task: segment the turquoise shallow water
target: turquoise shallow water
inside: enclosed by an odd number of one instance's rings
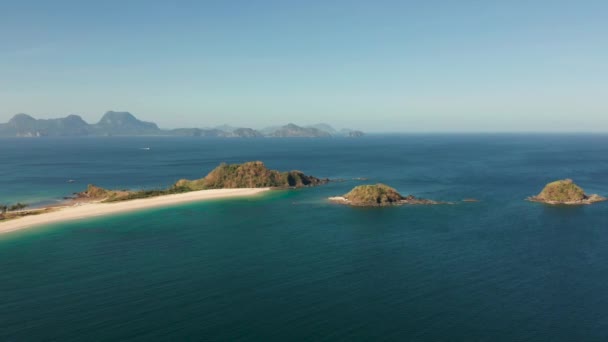
[[[608,203],[579,207],[554,207],[522,201],[552,179],[572,177],[589,192],[608,195],[608,136],[533,135],[415,135],[321,140],[217,140],[167,138],[5,139],[0,154],[0,198],[6,201],[51,202],[92,182],[107,187],[150,187],[166,185],[181,177],[200,177],[221,161],[236,162],[259,159],[274,169],[298,169],[317,176],[349,179],[317,188],[271,192],[257,197],[203,202],[42,227],[0,236],[0,340],[23,341],[146,340],[506,340],[555,341],[606,340],[608,333]],[[387,182],[402,192],[439,200],[456,201],[468,196],[483,201],[443,206],[353,209],[328,203],[325,197],[344,193],[359,183]],[[368,182],[354,181],[352,177],[369,177]]]

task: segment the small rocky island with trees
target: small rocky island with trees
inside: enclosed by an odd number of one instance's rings
[[[184,188],[191,191],[196,190],[232,188],[262,188],[266,187],[275,188],[297,188],[315,186],[327,183],[330,179],[320,179],[313,176],[309,176],[297,170],[285,172],[281,172],[269,169],[260,161],[254,161],[241,164],[222,164],[214,169],[206,177],[196,180],[190,180],[182,179],[175,183],[174,188]]]
[[[408,204],[413,205],[428,205],[441,204],[444,202],[439,202],[427,199],[418,198],[413,195],[403,196],[393,188],[384,184],[379,183],[374,185],[361,185],[354,188],[348,193],[342,196],[330,197],[329,200],[336,203],[354,206],[376,207],[381,206],[385,206],[404,205]]]
[[[551,204],[578,205],[585,204],[590,204],[607,200],[607,198],[600,196],[596,194],[590,195],[585,194],[584,190],[577,185],[570,179],[565,179],[552,182],[546,185],[542,191],[538,195],[527,198],[530,201]]]

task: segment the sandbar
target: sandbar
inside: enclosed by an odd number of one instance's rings
[[[59,206],[48,212],[36,215],[30,215],[4,221],[0,221],[0,234],[14,231],[26,228],[54,223],[100,216],[157,207],[168,206],[183,203],[225,198],[251,196],[270,190],[270,188],[239,188],[235,189],[218,189],[194,191],[183,193],[166,195],[155,197],[108,203],[99,202],[79,203],[68,206]]]

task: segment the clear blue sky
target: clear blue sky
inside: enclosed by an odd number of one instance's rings
[[[320,122],[372,131],[608,131],[608,1],[513,0],[505,1],[192,1],[54,1],[0,0],[0,121],[6,121],[15,113],[24,112],[43,119],[76,113],[93,123],[107,110],[127,111],[167,128],[187,126],[202,127],[224,123],[256,127],[293,122],[301,124]]]

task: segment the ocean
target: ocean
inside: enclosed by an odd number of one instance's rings
[[[149,189],[167,186],[180,178],[200,178],[220,163],[262,160],[270,169],[295,170],[341,181],[314,188],[273,191],[254,197],[194,203],[33,228],[0,235],[0,341],[197,341],[315,341],[319,340],[454,341],[604,341],[608,339],[608,202],[585,206],[552,206],[524,201],[552,180],[571,178],[589,193],[608,195],[608,135],[544,134],[414,134],[371,136],[356,139],[218,139],[163,137],[137,137],[0,139],[0,201],[6,203],[24,202],[37,206],[55,203],[90,183],[109,188]],[[355,208],[329,203],[326,197],[345,194],[355,185],[379,183],[390,185],[402,193],[435,200],[456,202],[452,205]],[[480,200],[476,203],[460,202],[467,197]]]

